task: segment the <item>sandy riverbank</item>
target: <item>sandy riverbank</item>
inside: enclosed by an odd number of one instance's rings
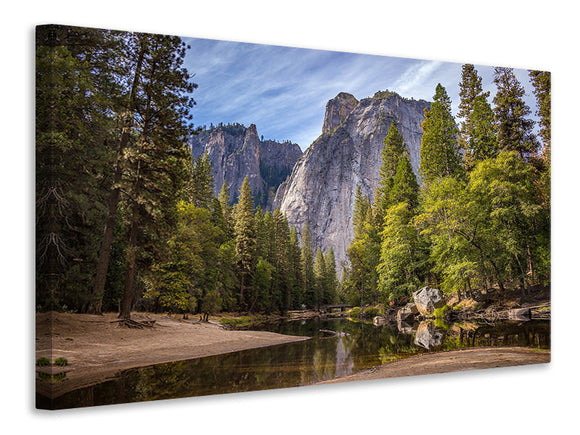
[[[40,369],[46,373],[66,371],[66,379],[52,383],[37,381],[37,391],[48,397],[57,397],[69,391],[99,383],[111,378],[119,372],[130,368],[147,366],[161,363],[195,358],[303,340],[308,338],[258,331],[234,331],[226,330],[216,323],[203,323],[160,315],[150,314],[146,315],[136,314],[132,317],[136,320],[147,318],[155,321],[154,328],[136,329],[118,327],[116,315],[111,313],[102,316],[55,313],[40,313],[36,317],[36,359],[45,357],[53,361],[57,358],[62,357],[67,359],[68,365],[63,369],[55,367]]]
[[[317,383],[323,384],[382,379],[387,378],[433,374],[482,369],[546,363],[550,362],[551,354],[550,350],[542,350],[529,348],[511,347],[481,347],[441,352],[428,353],[402,359],[363,371],[355,374]]]

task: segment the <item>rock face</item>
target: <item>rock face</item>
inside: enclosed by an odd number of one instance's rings
[[[358,100],[353,95],[346,93],[339,93],[336,97],[327,103],[325,117],[323,124],[322,131],[323,134],[328,133],[332,133],[332,131],[340,125],[358,104]]]
[[[428,287],[425,287],[413,293],[413,299],[420,313],[425,315],[429,315],[433,313],[436,309],[444,306],[445,302],[442,294],[439,289],[432,288]]]
[[[300,147],[296,144],[288,142],[281,143],[270,140],[260,140],[255,124],[246,127],[240,124],[221,125],[204,131],[190,139],[190,144],[194,158],[207,151],[211,163],[214,179],[214,193],[218,195],[224,181],[228,184],[232,201],[238,196],[244,177],[248,176],[250,184],[256,203],[267,209],[271,209],[275,193],[281,183],[287,178],[295,164],[302,154]]]
[[[373,97],[358,101],[353,95],[341,93],[328,102],[321,136],[315,140],[295,166],[289,179],[279,188],[274,201],[274,207],[279,206],[287,216],[290,224],[301,230],[306,222],[310,226],[314,248],[319,247],[324,251],[332,246],[337,260],[337,269],[341,271],[341,261],[346,259],[346,251],[353,237],[352,216],[356,189],[359,184],[363,193],[373,199],[377,187],[384,139],[392,121],[396,122],[405,141],[415,175],[419,166],[419,154],[422,131],[420,125],[424,117],[424,109],[430,107],[428,102],[402,98],[393,92],[379,92]]]

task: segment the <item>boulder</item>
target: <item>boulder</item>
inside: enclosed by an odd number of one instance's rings
[[[433,313],[435,309],[443,307],[445,305],[445,301],[442,294],[439,289],[427,287],[425,287],[413,293],[413,299],[420,313],[424,315],[429,315]]]
[[[444,336],[443,332],[436,329],[435,325],[431,322],[421,322],[415,334],[415,338],[414,343],[419,346],[429,349],[438,346],[442,344]]]
[[[411,319],[419,313],[419,312],[415,303],[408,303],[397,312],[397,322],[405,321],[406,320]]]

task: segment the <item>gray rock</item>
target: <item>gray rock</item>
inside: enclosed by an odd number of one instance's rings
[[[428,287],[425,287],[413,293],[413,299],[420,313],[425,315],[429,315],[433,313],[435,309],[443,307],[445,303],[443,296],[439,289],[432,288]]]
[[[421,322],[415,334],[415,338],[414,343],[417,345],[429,349],[441,345],[443,341],[444,335],[442,331],[436,329],[435,325],[431,322]]]
[[[289,179],[279,188],[274,201],[274,208],[279,205],[291,224],[300,231],[307,222],[312,235],[313,246],[326,250],[332,246],[337,260],[337,270],[341,271],[342,261],[346,259],[346,251],[353,238],[352,218],[356,189],[360,185],[362,193],[373,199],[377,187],[384,139],[392,121],[396,122],[405,142],[415,175],[418,171],[420,145],[422,136],[421,123],[424,118],[424,109],[431,107],[428,102],[402,98],[394,93],[377,93],[376,97],[368,98],[358,101],[352,95],[341,93],[328,103],[322,134],[312,144],[296,164]]]

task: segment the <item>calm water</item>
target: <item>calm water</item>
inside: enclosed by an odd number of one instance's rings
[[[535,321],[519,323],[507,322],[490,326],[481,325],[475,329],[442,324],[424,323],[420,325],[378,326],[341,319],[291,321],[268,325],[260,329],[291,335],[310,336],[309,340],[184,361],[162,364],[146,368],[128,370],[120,374],[116,379],[68,393],[54,400],[53,408],[57,409],[239,392],[301,386],[350,374],[400,358],[426,352],[455,349],[474,346],[523,346],[541,348],[550,348],[550,336],[549,321]],[[44,408],[49,407],[49,400],[37,394],[37,407]],[[319,330],[338,331],[342,336],[328,337]]]

